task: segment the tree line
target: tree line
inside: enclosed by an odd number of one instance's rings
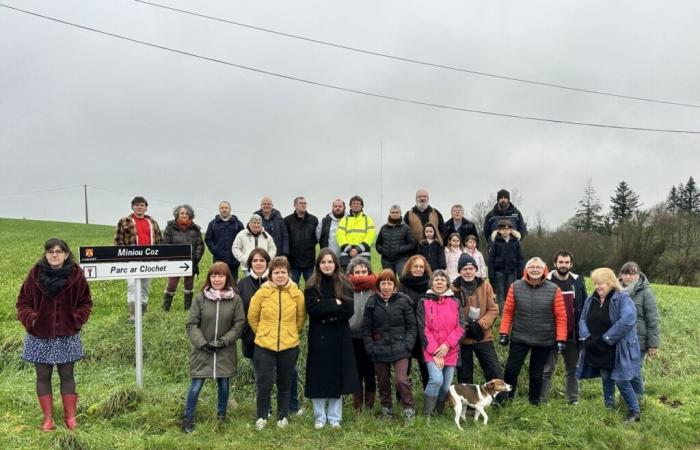
[[[655,282],[678,285],[698,285],[700,281],[700,191],[692,175],[687,181],[671,187],[665,201],[645,208],[638,195],[626,181],[620,181],[611,197],[606,211],[590,180],[585,187],[583,195],[573,216],[561,226],[553,230],[547,229],[538,216],[536,224],[529,224],[530,233],[523,244],[526,255],[551,256],[557,249],[566,248],[575,254],[576,271],[585,274],[600,266],[607,266],[617,270],[626,261],[636,261],[648,277]]]

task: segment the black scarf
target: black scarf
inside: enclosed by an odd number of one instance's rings
[[[409,274],[400,278],[400,283],[413,291],[418,292],[424,293],[428,291],[429,285],[429,277],[427,274],[417,277]]]
[[[61,268],[55,269],[51,268],[45,261],[41,261],[37,264],[41,267],[40,276],[40,280],[47,294],[50,298],[54,298],[66,285],[68,281],[68,278],[73,268],[73,264],[64,264]]]

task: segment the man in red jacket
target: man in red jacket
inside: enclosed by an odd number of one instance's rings
[[[504,381],[514,387],[508,395],[513,398],[517,385],[517,379],[527,354],[530,353],[529,374],[529,402],[536,406],[540,404],[544,365],[551,350],[556,346],[558,352],[562,354],[566,350],[567,332],[567,321],[566,310],[561,290],[557,285],[546,279],[547,267],[541,258],[535,256],[527,262],[522,279],[515,281],[509,289],[505,303],[502,321],[500,327],[500,345],[507,346],[511,342],[504,373]]]

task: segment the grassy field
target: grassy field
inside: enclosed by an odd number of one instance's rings
[[[428,421],[420,417],[411,426],[398,419],[388,423],[365,414],[357,418],[346,404],[343,429],[314,431],[311,414],[293,420],[285,431],[270,427],[258,433],[254,429],[254,403],[252,373],[244,358],[240,358],[239,373],[232,384],[232,393],[239,405],[229,411],[229,422],[219,427],[215,420],[215,385],[207,382],[198,403],[197,432],[185,436],[179,429],[188,382],[188,345],[180,290],[173,311],[164,314],[159,307],[165,279],[157,279],[152,285],[152,305],[144,320],[144,344],[145,390],[135,389],[133,327],[126,324],[125,281],[91,283],[94,305],[93,314],[81,333],[87,357],[76,365],[76,380],[80,397],[78,430],[68,433],[63,425],[59,399],[55,402],[58,430],[50,434],[38,431],[40,412],[35,395],[33,367],[20,359],[24,330],[14,316],[17,293],[28,270],[40,256],[45,239],[56,236],[67,240],[75,252],[80,245],[111,245],[113,231],[112,227],[23,220],[0,219],[1,260],[0,320],[0,449],[76,448],[115,449],[163,449],[374,448],[479,448],[483,449],[544,448],[655,449],[700,447],[700,332],[700,289],[655,285],[662,321],[662,344],[658,357],[646,363],[647,396],[642,405],[642,423],[623,426],[624,404],[611,411],[603,409],[600,382],[596,380],[582,383],[582,399],[577,406],[568,406],[563,396],[561,366],[557,373],[550,403],[535,409],[522,396],[503,409],[491,409],[488,427],[469,422],[462,433],[456,428],[449,415]],[[527,376],[520,376],[520,393],[526,391]],[[206,273],[211,258],[206,254],[202,269]],[[416,395],[419,410],[422,405],[422,394]],[[54,376],[54,392],[58,392],[58,379]],[[506,354],[499,348],[502,363]]]

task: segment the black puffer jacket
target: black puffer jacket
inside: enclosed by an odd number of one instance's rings
[[[248,311],[250,305],[251,299],[263,283],[267,282],[267,271],[260,277],[256,276],[251,270],[250,275],[238,281],[237,287],[241,297],[246,319],[241,338],[242,346],[242,352],[245,357],[251,359],[253,358],[255,335],[250,327],[247,319]]]
[[[423,243],[419,244],[419,254],[425,257],[432,271],[440,269],[445,270],[447,267],[446,258],[444,248],[437,240],[430,243]]]
[[[193,222],[187,229],[183,230],[177,225],[175,219],[168,222],[163,234],[162,244],[177,244],[192,245],[193,276],[199,273],[198,265],[204,253],[204,242],[202,237],[201,228]]]
[[[516,277],[521,275],[523,271],[525,262],[520,242],[512,236],[507,243],[498,232],[489,250],[488,267],[490,277],[496,274],[496,272],[515,273]]]
[[[464,240],[467,236],[472,235],[476,238],[478,247],[479,241],[479,237],[477,229],[475,224],[465,218],[462,219],[462,223],[458,231],[455,231],[454,226],[454,219],[450,218],[445,224],[446,230],[442,237],[443,241],[447,246],[448,242],[448,238],[451,234],[456,232],[460,235],[460,239],[463,244]]]
[[[373,294],[368,301],[365,308],[362,326],[362,336],[367,353],[373,362],[394,362],[400,359],[410,357],[417,338],[417,326],[415,313],[410,303],[410,299],[404,294],[396,292],[385,302],[378,293]]]
[[[315,247],[317,243],[316,234],[316,230],[318,223],[318,219],[313,215],[306,213],[303,218],[298,217],[295,212],[283,218],[288,232],[289,242],[289,263],[292,268],[306,268],[313,267],[315,262]]]
[[[415,239],[409,226],[403,223],[394,224],[388,223],[381,227],[380,231],[375,244],[377,252],[381,254],[383,261],[394,262],[404,257],[409,257],[414,253],[416,246]]]

